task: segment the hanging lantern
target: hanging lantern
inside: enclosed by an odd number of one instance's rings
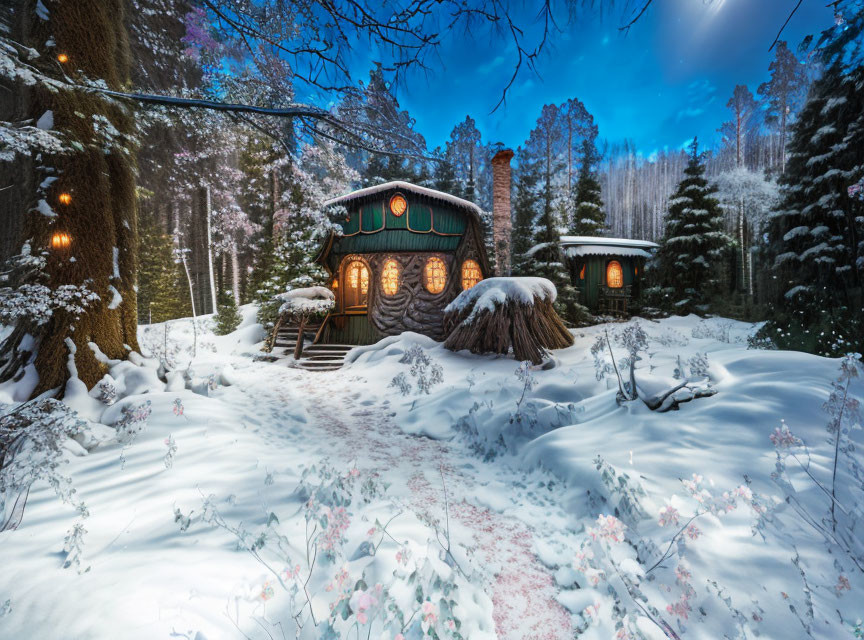
[[[63,53],[59,53],[61,54],[58,54],[57,59],[60,63],[67,63],[69,59],[67,54]]]
[[[337,278],[333,280],[332,285],[332,289],[336,290],[339,286],[339,282],[338,278]]]
[[[71,244],[71,237],[66,231],[55,231],[51,238],[51,245],[54,250],[60,251],[68,249]]]
[[[63,205],[68,205],[70,204],[72,199],[70,194],[66,192],[62,192],[64,193],[59,194],[58,199]]]

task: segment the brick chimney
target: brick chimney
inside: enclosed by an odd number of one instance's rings
[[[494,251],[496,266],[496,276],[509,276],[511,271],[511,264],[510,245],[512,224],[511,219],[511,169],[510,162],[515,153],[510,149],[502,149],[496,153],[492,159],[493,171],[493,233]]]

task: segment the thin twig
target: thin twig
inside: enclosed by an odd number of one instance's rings
[[[780,29],[777,35],[768,50],[770,52],[778,42],[781,35],[785,28],[788,24],[791,19],[801,5],[804,0],[798,0],[797,4],[790,13]]]

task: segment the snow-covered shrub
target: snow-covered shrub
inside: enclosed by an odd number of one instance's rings
[[[113,425],[117,432],[117,440],[124,445],[120,455],[121,468],[125,468],[126,460],[125,452],[132,445],[137,437],[145,428],[151,412],[151,401],[148,400],[138,405],[122,407],[122,414],[120,419]]]
[[[64,457],[65,445],[70,436],[82,433],[87,423],[61,402],[53,399],[44,399],[37,402],[29,403],[0,418],[0,506],[5,507],[6,515],[0,523],[0,529],[17,526],[22,516],[27,493],[31,485],[38,480],[46,480],[63,503],[72,503],[81,515],[86,515],[87,509],[83,502],[76,502],[71,479],[61,473],[60,468],[66,461]]]
[[[109,380],[105,379],[98,384],[99,394],[99,399],[103,404],[110,405],[117,401],[117,388]]]
[[[67,533],[64,539],[64,545],[63,550],[66,555],[63,565],[64,568],[74,567],[79,574],[88,572],[90,568],[89,566],[82,570],[81,565],[81,556],[83,552],[84,542],[84,537],[87,531],[81,522],[76,522],[73,526]]]
[[[412,384],[408,380],[405,372],[401,372],[395,376],[388,385],[388,388],[395,388],[399,390],[400,394],[404,396],[410,394],[412,389]]]
[[[414,344],[404,353],[398,362],[412,366],[409,371],[415,382],[418,395],[428,394],[434,386],[443,382],[443,368],[433,360],[420,345]],[[404,396],[411,392],[411,385],[403,373],[396,376],[389,386],[397,386]]]
[[[728,321],[720,321],[704,320],[690,330],[693,338],[702,339],[709,339],[724,343],[731,344],[733,340],[730,335],[730,331],[732,327],[732,323]]]
[[[175,519],[183,533],[196,524],[212,525],[233,534],[239,550],[249,553],[268,572],[252,585],[243,599],[259,604],[278,597],[283,599],[285,615],[269,624],[278,624],[284,632],[293,627],[292,637],[351,638],[463,638],[457,604],[459,570],[441,558],[445,548],[424,550],[394,537],[387,527],[402,513],[397,510],[389,520],[383,522],[379,517],[388,486],[373,472],[362,472],[355,468],[340,470],[325,462],[305,469],[294,495],[306,524],[298,529],[289,519],[297,515],[293,507],[286,513],[266,512],[258,528],[249,528],[248,520],[236,524],[220,512],[215,495],[207,498],[199,515],[175,509]],[[364,540],[356,546],[356,533],[359,526],[365,533]],[[367,504],[375,515],[364,525]]]
[[[812,454],[804,441],[796,436],[784,422],[769,436],[776,452],[775,471],[771,477],[783,491],[785,499],[816,532],[823,537],[829,548],[837,548],[864,573],[864,544],[860,527],[864,521],[864,467],[860,461],[855,443],[850,436],[853,432],[862,428],[862,415],[859,401],[850,392],[850,387],[864,375],[860,354],[850,354],[842,359],[838,377],[832,384],[832,391],[823,407],[829,418],[826,428],[828,435],[827,443],[832,449],[830,457],[831,481],[818,479],[811,467]],[[826,497],[825,514],[813,513],[790,475],[789,460],[794,461],[793,469],[798,468],[804,471],[809,482],[816,485]]]
[[[531,413],[527,413],[522,409],[526,394],[535,388],[538,383],[535,376],[532,373],[532,365],[530,361],[523,361],[515,372],[516,378],[522,385],[522,390],[519,398],[516,403],[516,411],[510,415],[510,423],[525,423],[530,427],[536,423],[536,407]]]

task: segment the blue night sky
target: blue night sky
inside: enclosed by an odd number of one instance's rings
[[[746,83],[755,95],[759,84],[767,79],[772,53],[767,50],[796,0],[657,0],[627,35],[618,31],[622,3],[616,3],[616,10],[602,17],[582,11],[575,23],[559,22],[560,31],[553,32],[538,66],[539,76],[524,69],[509,93],[507,104],[490,114],[514,68],[514,48],[502,37],[490,48],[488,32],[478,42],[462,32],[443,38],[439,63],[429,75],[414,74],[397,88],[399,103],[413,115],[430,148],[444,144],[453,126],[469,113],[477,122],[485,141],[501,142],[514,148],[525,141],[544,103],[560,103],[573,96],[583,101],[599,126],[601,139],[617,141],[627,138],[634,140],[639,151],[646,155],[663,148],[679,148],[696,135],[707,145],[720,141],[716,129],[727,116],[725,105],[737,83]],[[794,52],[805,35],[821,31],[832,24],[832,13],[824,0],[805,0],[782,35]],[[528,12],[522,22],[539,30]]]

